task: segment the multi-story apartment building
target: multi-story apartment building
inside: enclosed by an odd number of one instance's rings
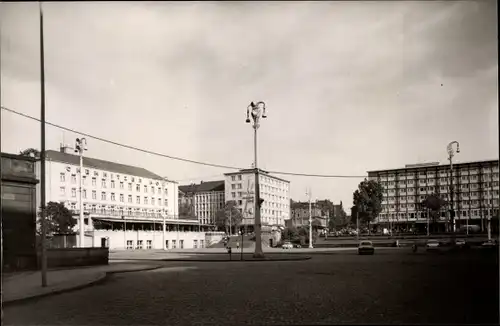
[[[287,225],[288,226],[298,227],[309,226],[309,217],[310,213],[309,208],[309,202],[293,202],[291,212],[291,217]],[[327,213],[323,211],[313,203],[311,205],[311,212],[312,220],[317,222],[320,227],[327,227]]]
[[[376,223],[398,228],[402,227],[415,226],[420,229],[425,228],[423,224],[427,222],[428,213],[421,204],[427,195],[435,193],[449,203],[451,202],[450,180],[451,174],[449,164],[430,163],[422,164],[407,165],[403,168],[374,171],[368,171],[369,179],[379,181],[384,189],[384,194],[381,212],[375,222]],[[485,231],[487,218],[498,219],[499,197],[499,160],[481,161],[454,163],[453,168],[453,176],[454,204],[456,227],[466,224],[473,224],[481,226]],[[445,230],[445,223],[449,221],[450,203],[441,209],[439,221],[440,229]]]
[[[290,213],[290,182],[286,180],[270,175],[267,171],[260,170],[259,174],[260,198],[264,200],[261,209],[261,222],[263,226],[274,227],[285,226],[285,220],[289,219]],[[243,214],[243,219],[242,223],[249,230],[253,229],[254,221],[254,212],[255,176],[254,169],[244,169],[237,172],[225,173],[225,200],[228,201],[232,200],[236,201],[238,208]]]
[[[182,210],[183,207],[190,207],[193,214],[198,220],[200,224],[204,226],[211,225],[211,226],[215,225],[215,220],[217,212],[223,208],[225,204],[225,190],[224,192],[225,180],[202,182],[199,184],[195,184],[179,186],[179,206]]]
[[[83,171],[80,171],[79,157],[68,152],[67,147],[62,146],[60,151],[46,150],[46,202],[52,201],[64,203],[66,207],[72,211],[77,219],[80,211],[79,193],[80,189],[80,172],[82,173],[82,198],[85,221],[84,230],[93,237],[101,231],[122,229],[121,241],[116,239],[116,233],[106,233],[102,236],[108,239],[108,246],[112,248],[162,248],[161,236],[155,235],[156,231],[161,231],[165,220],[166,230],[196,231],[197,222],[193,220],[180,220],[178,214],[178,182],[167,180],[145,169],[137,167],[87,157],[83,157]],[[186,248],[192,247],[190,236],[184,232],[178,240],[179,235],[174,235],[169,232],[168,237],[176,236],[167,247],[176,247],[176,243]],[[40,184],[37,184],[37,207],[40,207]],[[150,231],[149,235],[144,235],[144,241],[140,237],[138,231]],[[37,162],[37,176],[40,177],[40,162]],[[127,233],[123,234],[124,230],[137,232]],[[79,222],[75,228],[79,230]]]

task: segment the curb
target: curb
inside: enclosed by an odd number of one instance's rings
[[[27,297],[15,299],[7,301],[3,300],[2,302],[2,306],[11,306],[25,303],[33,301],[42,298],[59,294],[66,293],[79,290],[101,284],[105,283],[112,275],[116,274],[146,271],[155,270],[164,266],[159,266],[149,267],[141,269],[131,270],[123,270],[104,272],[100,272],[96,278],[86,283],[45,293],[42,293]]]
[[[228,260],[230,259],[225,260],[219,259],[163,259],[160,261],[167,262],[218,262],[222,263],[233,262],[272,262],[295,261],[302,261],[309,260],[313,257],[306,256],[304,257],[295,257],[287,259],[282,258],[264,259],[257,259],[259,260],[250,259],[244,260],[236,259]]]

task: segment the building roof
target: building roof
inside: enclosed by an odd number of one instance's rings
[[[108,171],[123,174],[140,177],[153,179],[158,180],[165,180],[160,176],[143,168],[97,159],[83,156],[83,166],[85,167]],[[48,160],[75,165],[79,165],[79,157],[80,156],[53,150],[46,150],[46,159]]]
[[[179,190],[183,192],[183,193],[196,192],[201,192],[220,191],[224,191],[225,187],[225,183],[223,179],[218,181],[214,181],[202,182],[199,184],[193,184],[189,185],[179,186]]]
[[[406,165],[406,167],[400,168],[377,170],[368,171],[368,173],[387,172],[401,171],[408,170],[414,170],[432,168],[445,168],[450,166],[448,162],[445,163],[433,162],[432,163],[412,164]],[[461,161],[452,162],[454,166],[458,165],[473,164],[477,164],[494,163],[498,164],[500,160],[496,159],[492,159],[492,160],[470,161],[459,162]]]
[[[255,173],[255,169],[243,169],[236,172],[223,173],[227,176],[231,175],[248,174],[253,174]],[[273,175],[269,174],[269,172],[261,169],[259,167],[259,173],[268,177],[279,180],[285,182],[290,183],[290,181],[277,177]]]

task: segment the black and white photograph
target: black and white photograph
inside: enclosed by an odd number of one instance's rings
[[[493,0],[350,1],[4,1],[0,3],[0,129],[1,317],[3,325],[230,325],[429,325],[494,325],[500,323],[499,273],[499,199],[498,2]]]

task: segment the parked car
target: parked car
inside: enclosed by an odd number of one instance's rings
[[[426,244],[426,248],[429,252],[431,250],[435,250],[439,249],[440,244],[438,240],[428,240]]]
[[[364,240],[365,241],[361,241],[358,248],[358,253],[359,255],[368,254],[373,255],[374,253],[374,247],[372,242]]]
[[[292,249],[293,247],[292,243],[287,241],[288,242],[284,242],[282,246],[282,249]]]

